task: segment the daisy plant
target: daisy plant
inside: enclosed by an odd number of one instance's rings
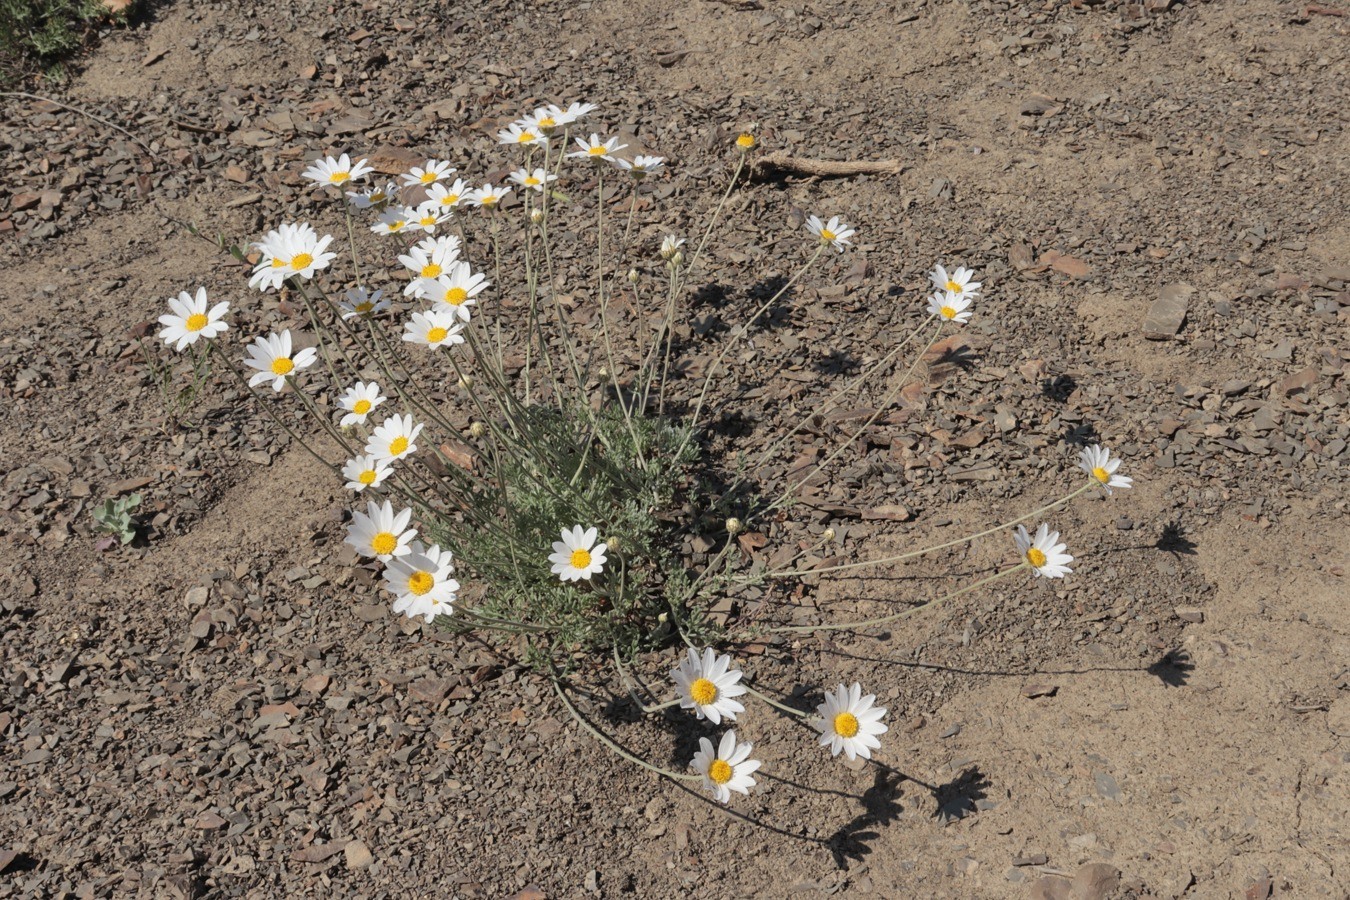
[[[209,301],[205,289],[177,295],[159,319],[166,351],[218,359],[277,425],[328,466],[353,503],[344,539],[364,565],[378,571],[393,612],[440,629],[491,635],[549,676],[558,699],[583,728],[620,756],[670,778],[701,785],[717,803],[751,792],[761,763],[735,731],[704,738],[684,771],[667,770],[633,754],[578,708],[574,682],[586,656],[613,661],[614,677],[643,712],[687,713],[691,726],[752,728],[755,703],[798,718],[835,757],[864,761],[885,753],[886,711],[857,681],[778,699],[720,646],[724,639],[870,629],[930,611],[1006,578],[1063,578],[1074,574],[1067,548],[1043,517],[1090,491],[1131,488],[1120,459],[1096,444],[1078,454],[1079,485],[1028,513],[935,545],[865,559],[834,552],[827,566],[815,554],[831,536],[772,567],[745,558],[747,530],[777,537],[804,489],[865,442],[864,436],[913,384],[927,350],[980,314],[989,296],[973,268],[944,263],[898,275],[924,300],[897,308],[908,330],[841,386],[809,392],[785,427],[727,472],[703,458],[713,391],[738,375],[770,309],[855,248],[856,227],[845,214],[806,216],[772,289],[740,297],[746,309],[725,331],[689,332],[692,294],[715,277],[711,243],[728,230],[723,214],[763,145],[756,132],[741,133],[726,145],[731,176],[703,223],[682,235],[656,213],[671,164],[588,125],[586,137],[571,134],[594,104],[543,105],[496,130],[499,185],[432,155],[391,182],[357,186],[373,169],[351,151],[315,159],[298,174],[333,202],[346,244],[320,226],[331,214],[276,225],[251,245],[249,287],[280,299],[265,315],[295,318],[272,332],[227,322],[231,304]],[[776,592],[779,582],[891,565],[1010,531],[1007,566],[903,609],[845,622],[826,609],[786,623],[768,603],[757,618],[715,624],[709,612],[718,596],[752,581]],[[792,465],[794,437],[865,393],[869,412],[806,465]],[[644,651],[660,653],[665,697],[646,689],[636,671]],[[306,439],[294,417],[308,415],[324,446]],[[683,550],[687,542],[706,545],[695,563]],[[242,353],[219,346],[243,331]],[[692,341],[696,367],[678,358]],[[626,223],[606,214],[627,202]]]

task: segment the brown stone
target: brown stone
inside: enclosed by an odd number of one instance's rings
[[[1197,291],[1193,286],[1178,283],[1166,285],[1161,289],[1158,299],[1154,301],[1142,326],[1143,336],[1149,340],[1172,340],[1181,329],[1186,316],[1190,298]]]

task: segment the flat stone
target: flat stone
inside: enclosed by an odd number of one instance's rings
[[[347,868],[351,870],[363,869],[371,865],[374,861],[373,855],[365,843],[361,841],[352,841],[344,846],[343,850]]]
[[[1071,891],[1071,882],[1067,879],[1055,876],[1045,876],[1030,883],[1028,896],[1033,900],[1075,900]]]
[[[1121,873],[1115,867],[1105,863],[1091,863],[1083,866],[1074,874],[1071,886],[1071,896],[1076,900],[1105,900],[1112,895],[1119,883]]]
[[[1161,289],[1158,299],[1154,301],[1142,326],[1143,337],[1150,340],[1172,340],[1180,330],[1186,316],[1190,299],[1196,292],[1195,288],[1187,284],[1178,283],[1166,285]]]
[[[1098,793],[1103,797],[1117,801],[1121,801],[1120,789],[1114,777],[1107,773],[1099,773],[1093,773],[1094,782]]]
[[[1181,620],[1189,623],[1198,624],[1203,623],[1204,619],[1204,613],[1202,609],[1194,607],[1178,607],[1174,609],[1175,615]]]

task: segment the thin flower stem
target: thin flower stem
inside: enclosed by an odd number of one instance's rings
[[[692,582],[680,601],[686,603],[695,598],[697,589],[701,583],[716,566],[727,557],[735,541],[735,535],[729,534],[720,552],[712,559]]]
[[[968,543],[988,535],[993,534],[1039,516],[1048,511],[1069,502],[1094,487],[1097,483],[1094,479],[1076,490],[1054,501],[1028,513],[978,532],[939,544],[920,549],[882,558],[803,571],[782,571],[765,574],[764,578],[776,578],[824,574],[898,562]]]
[[[793,716],[805,719],[812,717],[815,713],[808,711],[804,711],[793,708],[775,700],[763,693],[757,690],[749,685],[743,684],[747,692],[752,695],[774,707]]]
[[[790,486],[763,512],[767,513],[790,501],[795,493],[813,477],[841,455],[869,428],[877,421],[893,399],[900,393],[927,352],[941,335],[945,321],[939,320],[938,327],[923,349],[918,353],[905,373],[893,388],[885,395],[875,411],[868,419],[848,440],[841,442],[837,448],[823,460],[811,468],[809,472],[794,484]]]
[[[218,348],[215,342],[210,342],[210,348],[221,356],[225,368],[229,370],[240,383],[243,389],[257,401],[272,420],[294,441],[301,446],[322,465],[332,471],[340,473],[338,467],[324,458],[305,441],[286,423],[279,416],[272,408],[270,402],[264,399],[230,363],[229,359],[224,357],[224,352]]]
[[[747,154],[741,153],[736,167],[724,193],[716,206],[698,246],[688,263],[688,270],[692,271],[700,259],[724,206],[735,186],[744,165]]]
[[[884,357],[848,384],[834,393],[821,404],[812,406],[809,412],[800,419],[796,425],[767,448],[746,471],[754,471],[764,464],[779,449],[802,429],[813,418],[824,414],[833,409],[836,402],[859,387],[876,372],[893,360],[904,347],[922,331],[929,320],[925,320],[916,327]],[[724,493],[729,494],[746,479],[745,473],[740,473],[733,481]]]
[[[559,678],[555,675],[550,679],[559,698],[572,716],[585,730],[619,756],[641,767],[674,780],[699,782],[703,776],[677,773],[645,761],[625,750],[614,741],[589,723],[566,696]]]
[[[907,609],[893,615],[851,623],[811,625],[807,626],[785,626],[769,629],[774,633],[793,633],[850,630],[854,630],[894,622],[919,612],[929,610],[946,602],[974,591],[1019,571],[1030,568],[1030,563],[1024,562],[1018,565],[994,574],[927,603]]]
[[[633,441],[639,465],[645,470],[646,462],[642,449],[642,442],[634,425],[632,412],[625,400],[623,388],[619,381],[608,322],[607,307],[607,299],[604,288],[604,217],[603,170],[599,170],[597,177],[597,264],[596,268],[601,332],[609,373],[609,379],[612,385],[626,424],[629,434]]]
[[[631,700],[645,713],[654,713],[677,705],[682,702],[682,698],[677,697],[671,700],[651,705],[644,704],[637,695],[637,683],[622,665],[617,645],[612,645],[612,655],[620,680],[629,694]]]
[[[678,458],[695,432],[699,417],[706,401],[708,390],[718,368],[733,348],[749,331],[756,321],[806,273],[819,257],[826,246],[826,242],[821,242],[808,260],[786,283],[755,311],[748,321],[741,325],[716,358],[705,375],[699,397],[690,420],[690,430],[674,455]]]
[[[352,217],[349,204],[344,203],[344,213],[349,240],[349,244],[352,256],[353,270],[356,277],[356,283],[357,287],[364,287],[360,267],[354,234],[353,218]]]
[[[634,182],[631,201],[624,233],[623,242],[626,248],[628,245],[636,207],[637,199],[637,183]]]

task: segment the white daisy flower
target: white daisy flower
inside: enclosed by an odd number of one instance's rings
[[[453,239],[454,243],[434,243],[429,248],[420,244],[410,248],[406,254],[398,256],[398,260],[413,274],[413,278],[404,289],[404,295],[426,296],[432,282],[443,275],[454,265],[458,258],[458,239]]]
[[[510,193],[510,189],[505,187],[494,187],[489,184],[484,184],[481,188],[469,191],[464,198],[465,203],[477,207],[489,209],[494,208]]]
[[[819,717],[810,722],[821,733],[819,744],[830,747],[832,756],[838,756],[842,750],[850,761],[858,757],[871,759],[871,750],[881,747],[877,735],[887,732],[889,728],[879,721],[886,713],[886,708],[874,707],[875,695],[862,696],[860,683],[855,682],[850,688],[840,684],[834,692],[825,692],[824,701],[817,709]]]
[[[586,580],[601,572],[607,560],[605,553],[608,546],[604,543],[595,544],[598,532],[595,526],[584,530],[579,524],[570,529],[561,529],[562,540],[551,544],[555,552],[548,557],[552,565],[551,572],[559,576],[563,582]]]
[[[505,129],[498,132],[498,139],[500,144],[511,144],[523,146],[547,146],[548,137],[540,130],[524,122],[518,121],[512,123]]]
[[[746,693],[746,687],[738,683],[744,674],[739,670],[729,670],[732,658],[728,655],[717,656],[712,648],[706,648],[701,657],[695,649],[689,647],[678,668],[672,670],[671,675],[681,694],[681,709],[694,709],[697,719],[706,719],[719,726],[723,719],[734,721],[739,713],[744,712],[744,706],[733,698]]]
[[[690,767],[704,779],[704,787],[711,792],[715,799],[724,804],[730,802],[732,790],[747,795],[756,782],[751,776],[763,763],[748,758],[754,746],[749,742],[737,743],[735,731],[730,730],[724,734],[716,751],[708,738],[700,738],[700,750],[695,754]]]
[[[971,319],[972,312],[968,309],[972,302],[971,298],[944,291],[939,291],[931,295],[927,311],[932,315],[938,316],[945,320],[965,324]]]
[[[565,115],[564,111],[555,105],[550,105],[545,107],[540,107],[533,112],[521,118],[518,123],[521,127],[535,130],[546,136],[550,136],[559,128],[567,124],[563,119]]]
[[[392,182],[387,182],[383,185],[373,185],[364,191],[346,192],[349,204],[358,209],[381,208],[388,203],[397,195],[398,189],[397,185]]]
[[[344,153],[337,158],[329,157],[316,161],[301,173],[303,177],[319,183],[340,187],[349,181],[362,178],[374,171],[366,159],[362,159],[353,164],[348,154]]]
[[[449,162],[432,159],[428,159],[424,167],[415,167],[400,177],[404,186],[430,185],[448,177],[457,171]]]
[[[414,423],[413,416],[396,414],[387,418],[374,431],[364,447],[364,454],[389,461],[400,460],[417,450],[415,442],[423,427],[422,423]]]
[[[846,247],[853,243],[848,239],[856,232],[837,216],[831,217],[829,221],[824,224],[816,215],[810,215],[805,226],[809,231],[818,237],[822,244],[832,245],[836,250],[842,253]]]
[[[1092,478],[1101,483],[1109,495],[1114,488],[1128,489],[1132,487],[1132,478],[1115,474],[1121,463],[1120,458],[1112,459],[1109,450],[1099,445],[1093,445],[1080,451],[1079,467]]]
[[[427,234],[433,234],[437,226],[449,220],[451,216],[451,212],[442,208],[437,202],[428,200],[422,203],[414,210],[414,214],[407,227],[411,230],[419,230]]]
[[[658,173],[665,167],[665,161],[663,157],[651,155],[637,155],[631,161],[619,158],[615,158],[615,163],[621,168],[628,172],[634,180],[643,180],[646,176]]]
[[[436,260],[445,268],[458,259],[461,247],[461,240],[454,235],[427,236],[419,240],[414,246],[419,249],[431,259]]]
[[[453,557],[450,551],[442,551],[437,544],[425,548],[419,540],[410,543],[411,552],[390,562],[384,573],[385,587],[397,596],[392,611],[414,618],[421,616],[429,624],[439,615],[452,615],[460,584],[451,576],[454,572]]]
[[[470,321],[470,311],[468,307],[476,304],[475,297],[490,285],[483,273],[473,273],[467,262],[460,261],[451,266],[448,272],[426,285],[426,298],[454,311],[456,315],[462,322]]]
[[[464,326],[453,311],[445,309],[435,309],[424,313],[419,312],[413,314],[410,321],[406,323],[402,339],[406,342],[423,345],[431,349],[436,349],[466,342],[462,332]]]
[[[358,317],[369,317],[390,308],[390,301],[381,299],[383,295],[382,290],[377,290],[372,293],[362,286],[358,286],[347,290],[339,304],[340,312],[342,319],[347,320]]]
[[[672,260],[686,242],[684,238],[678,238],[673,235],[668,235],[663,240],[660,247],[659,253],[662,258],[667,261]]]
[[[326,268],[337,254],[325,251],[333,239],[330,234],[320,238],[310,225],[302,224],[284,224],[278,229],[268,232],[262,240],[251,245],[262,253],[261,259],[255,266],[249,285],[260,290],[279,289],[287,278],[296,277],[308,280],[319,270]]]
[[[381,394],[379,386],[376,382],[364,382],[358,381],[344,392],[339,399],[339,406],[348,413],[340,420],[340,426],[345,427],[359,424],[364,425],[370,412],[377,406],[383,403],[387,398]]]
[[[538,192],[542,193],[549,182],[556,181],[558,176],[548,173],[544,168],[536,168],[532,171],[523,168],[513,172],[509,175],[509,180],[524,189],[532,189]]]
[[[410,544],[417,534],[416,530],[407,528],[413,511],[409,508],[395,514],[390,501],[386,500],[381,505],[373,501],[368,502],[366,514],[355,510],[344,542],[353,546],[360,555],[375,558],[387,563],[394,558],[411,554]]]
[[[243,360],[245,365],[258,370],[249,380],[248,385],[252,387],[270,382],[274,391],[279,392],[285,387],[287,377],[313,364],[316,360],[315,348],[306,348],[292,355],[292,336],[288,329],[280,333],[256,338],[247,349],[250,357]]]
[[[347,461],[342,470],[343,477],[347,479],[345,487],[359,493],[368,487],[377,488],[394,472],[388,460],[379,459],[366,455],[361,455]]]
[[[439,205],[442,210],[450,210],[459,205],[470,188],[469,184],[462,179],[457,179],[449,186],[439,183],[433,184],[427,191],[428,202],[434,202]]]
[[[222,319],[229,309],[229,302],[220,302],[208,308],[206,287],[198,287],[195,297],[184,291],[175,298],[169,298],[168,304],[173,314],[160,315],[157,322],[166,327],[157,334],[166,344],[173,345],[176,352],[180,352],[200,338],[212,340],[229,327]]]
[[[1073,571],[1066,565],[1074,559],[1064,551],[1067,545],[1059,542],[1060,532],[1050,532],[1046,524],[1041,524],[1032,538],[1024,526],[1019,525],[1014,536],[1017,548],[1024,561],[1033,568],[1038,577],[1057,578],[1063,577]]]
[[[369,228],[374,233],[387,235],[401,233],[410,229],[418,216],[418,212],[406,206],[398,206],[381,212],[376,223]]]
[[[936,265],[930,276],[930,281],[938,291],[944,291],[962,297],[974,298],[978,294],[982,283],[972,281],[974,274],[973,270],[962,267],[958,267],[954,272],[950,273],[941,265]]]
[[[587,141],[576,137],[575,142],[580,149],[566,155],[570,158],[592,159],[598,162],[605,161],[612,161],[616,152],[627,147],[627,144],[619,144],[616,136],[602,142],[597,134],[592,133]]]
[[[564,110],[552,104],[548,107],[554,114],[560,124],[567,125],[577,121],[598,109],[596,104],[586,102],[574,101]]]

